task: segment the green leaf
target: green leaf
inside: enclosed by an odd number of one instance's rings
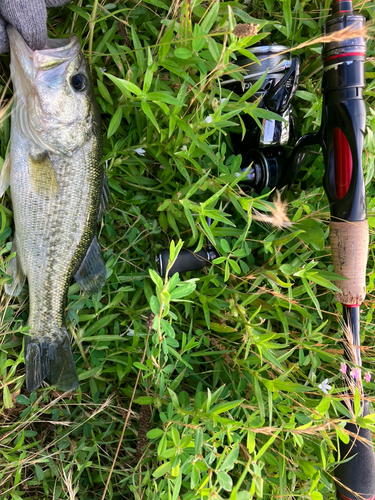
[[[153,113],[149,104],[145,101],[141,101],[141,107],[146,116],[148,117],[160,134],[160,131],[158,123]]]
[[[161,291],[163,288],[163,282],[162,278],[154,271],[155,270],[149,269],[149,273],[152,280],[155,284],[156,285],[158,290]]]
[[[174,19],[170,24],[164,34],[160,41],[159,56],[159,61],[162,61],[167,55],[169,51],[172,39],[173,38],[174,28],[176,20]]]
[[[219,471],[231,470],[233,468],[238,456],[239,452],[239,446],[237,445],[229,454],[224,460],[219,469]]]
[[[3,398],[4,406],[6,409],[10,409],[14,406],[10,391],[8,386],[6,384],[3,388]]]
[[[174,51],[174,55],[178,58],[183,59],[189,59],[191,56],[192,58],[192,51],[186,48],[180,47]]]
[[[360,393],[357,386],[356,388],[355,386],[354,401],[354,412],[357,417],[358,417],[361,406],[361,398]]]
[[[348,444],[350,440],[350,437],[348,433],[341,427],[336,427],[336,432],[337,436],[344,444]],[[343,458],[345,457],[340,457]]]
[[[154,399],[153,397],[145,396],[140,396],[134,400],[135,403],[141,405],[150,405],[154,403]]]
[[[233,483],[232,478],[225,472],[221,471],[217,473],[217,478],[221,487],[225,490],[228,491],[232,491]]]
[[[261,77],[252,85],[251,86],[249,90],[245,92],[245,93],[240,99],[238,102],[241,103],[247,101],[251,97],[260,89],[266,78],[268,71],[265,71]],[[255,62],[260,65],[259,61],[253,54],[251,58],[255,61],[253,62]]]
[[[206,14],[203,20],[200,24],[200,27],[203,32],[207,34],[217,19],[219,10],[220,4],[219,0],[215,0],[214,4],[211,3],[211,7],[210,10],[206,11]]]
[[[311,288],[308,282],[305,278],[301,278],[302,280],[303,285],[306,291],[314,303],[314,304],[321,319],[323,319],[321,311],[319,302],[317,298]]]
[[[147,438],[150,439],[156,439],[164,435],[164,431],[161,429],[156,429],[158,428],[154,429],[153,429],[147,432]]]
[[[307,392],[312,390],[313,389],[309,386],[305,386],[301,384],[294,383],[286,381],[277,380],[273,380],[273,385],[276,390],[281,390],[287,392],[293,392],[302,393]]]
[[[30,399],[26,396],[22,394],[19,394],[16,398],[17,403],[21,404],[22,405],[29,405],[30,403]]]
[[[237,262],[231,259],[229,259],[229,263],[233,271],[237,274],[241,274],[241,270]]]
[[[149,368],[145,365],[139,362],[133,362],[133,366],[139,369],[140,370],[150,371],[149,370]]]
[[[136,59],[139,67],[142,72],[144,72],[146,67],[146,65],[143,48],[138,36],[136,27],[133,24],[131,27],[131,32],[133,44],[134,46]]]
[[[167,321],[163,319],[160,320],[161,326],[164,331],[169,337],[174,338],[175,336],[175,332],[173,326]]]
[[[316,412],[317,410],[322,416],[329,409],[331,401],[329,397],[324,397],[316,408]]]
[[[222,238],[220,241],[221,248],[225,251],[223,252],[230,253],[231,250],[229,245],[226,239]]]
[[[275,440],[281,431],[281,429],[279,429],[279,430],[275,432],[269,440],[264,444],[256,455],[255,454],[254,461],[255,461],[260,459],[271,445]]]
[[[89,337],[94,333],[104,328],[111,323],[120,315],[118,314],[110,314],[112,315],[107,315],[103,317],[98,320],[88,328],[86,329],[84,333],[84,337]]]
[[[244,400],[233,400],[235,401],[230,401],[221,403],[212,408],[211,409],[210,414],[213,414],[218,415],[218,414],[226,412],[240,405],[243,401]]]
[[[315,491],[309,494],[310,495],[310,499],[313,500],[323,500],[323,495],[319,492]]]
[[[200,427],[198,427],[195,433],[195,455],[201,454],[201,449],[203,442],[203,429]]]
[[[171,462],[166,462],[157,468],[153,473],[153,477],[158,478],[164,476],[170,470],[172,466]]]
[[[206,43],[206,39],[205,34],[202,30],[199,24],[195,24],[194,27],[193,36],[192,47],[195,52],[199,52],[205,45]]]
[[[111,119],[108,129],[107,134],[108,139],[110,137],[116,132],[120,125],[122,120],[122,109],[123,108],[119,107]]]
[[[108,73],[104,73],[105,75],[106,76],[112,80],[119,89],[125,96],[130,98],[132,97],[130,92],[134,93],[137,97],[143,94],[142,90],[134,84],[126,80],[122,79],[120,79]]]
[[[171,292],[170,296],[172,301],[175,300],[188,297],[195,289],[196,287],[196,283],[182,282],[181,286],[180,284]]]
[[[291,33],[292,25],[292,15],[291,4],[291,0],[282,0],[284,18],[286,26],[287,32],[288,39]]]
[[[79,377],[79,381],[87,380],[88,379],[92,379],[100,375],[102,368],[103,367],[99,366],[92,369],[90,369],[84,372],[79,374],[78,379]]]
[[[324,233],[320,225],[317,221],[313,219],[308,218],[293,224],[297,229],[305,231],[298,236],[302,241],[308,245],[312,246],[316,250],[324,250]]]
[[[38,465],[36,463],[35,467],[35,471],[37,478],[39,481],[43,481],[44,477],[44,473],[42,468]]]
[[[113,105],[113,100],[110,94],[110,93],[104,84],[99,80],[97,80],[97,85],[102,96],[109,104]]]
[[[146,100],[155,102],[160,101],[173,105],[184,106],[184,103],[176,98],[170,94],[166,92],[149,92],[146,96]]]
[[[169,5],[166,5],[163,1],[159,0],[144,0],[145,2],[156,7],[158,7],[164,10],[168,11],[170,7]]]

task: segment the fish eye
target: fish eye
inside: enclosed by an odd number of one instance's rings
[[[81,74],[75,74],[77,75],[73,75],[71,79],[71,83],[73,87],[76,91],[81,92],[86,89],[87,85],[87,82],[85,76]]]

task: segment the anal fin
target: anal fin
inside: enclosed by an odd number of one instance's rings
[[[83,260],[79,269],[74,277],[83,292],[89,294],[94,294],[101,290],[106,280],[106,268],[102,253],[97,237],[95,236],[92,241],[84,259]]]
[[[12,245],[11,253],[16,252],[16,255],[10,259],[8,263],[7,270],[7,274],[13,277],[13,283],[9,284],[5,284],[5,292],[6,294],[14,297],[18,296],[22,289],[25,283],[26,277],[22,269],[17,249],[17,241],[15,235]]]

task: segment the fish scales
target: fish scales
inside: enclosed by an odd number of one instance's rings
[[[80,50],[78,40],[49,40],[44,50],[32,52],[12,27],[9,32],[11,50],[11,72],[16,98],[12,119],[10,159],[7,164],[10,169],[9,179],[15,226],[14,248],[16,255],[8,267],[8,272],[13,275],[14,282],[6,287],[7,294],[18,295],[26,278],[29,286],[29,334],[25,339],[26,384],[29,391],[36,389],[45,379],[65,391],[78,387],[78,377],[65,324],[65,311],[67,291],[73,275],[84,292],[96,292],[103,286],[106,274],[96,235],[96,230],[105,178],[101,161],[102,153],[100,115],[93,93],[89,70]],[[2,188],[6,187],[6,172],[2,171]]]

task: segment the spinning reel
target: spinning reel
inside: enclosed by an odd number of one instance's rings
[[[268,70],[266,77],[258,91],[251,97],[259,100],[258,107],[280,115],[281,120],[264,118],[261,123],[261,129],[249,115],[242,116],[246,129],[246,134],[242,142],[237,134],[232,134],[231,138],[234,150],[242,156],[241,172],[248,172],[239,184],[244,191],[254,191],[259,193],[265,188],[280,188],[284,186],[285,168],[287,158],[284,147],[293,143],[294,137],[294,126],[291,107],[291,101],[297,89],[299,77],[299,60],[296,56],[290,59],[287,47],[280,45],[251,47],[247,50],[259,59],[261,66],[254,64],[253,59],[241,56],[236,63],[248,71],[241,82],[232,79],[222,80],[222,86],[240,96],[244,95],[259,79]],[[182,249],[169,272],[169,276],[178,273],[203,269],[208,263],[219,256],[209,241],[205,249],[195,252],[195,248]],[[161,274],[164,278],[169,258],[169,249],[163,249],[157,257]]]

